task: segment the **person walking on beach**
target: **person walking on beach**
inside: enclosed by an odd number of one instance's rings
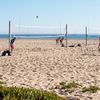
[[[56,44],[58,44],[61,37],[58,37],[56,40]]]
[[[63,36],[60,40],[60,44],[62,45],[62,43],[64,39],[64,38]]]
[[[11,39],[11,44],[10,42],[11,48],[11,53],[13,51],[14,47],[14,43],[16,39],[16,37],[15,37]]]

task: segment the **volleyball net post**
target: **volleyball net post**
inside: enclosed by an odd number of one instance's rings
[[[11,53],[11,21],[9,19],[9,34],[8,38],[9,42],[8,41],[9,45],[9,50]]]
[[[87,33],[88,35],[87,30],[87,25],[85,28],[85,39],[86,43],[85,43],[87,47],[87,35],[88,37]]]
[[[66,49],[68,46],[68,38],[67,33],[68,35],[67,30],[67,23],[66,26],[66,34],[65,32],[66,40]]]

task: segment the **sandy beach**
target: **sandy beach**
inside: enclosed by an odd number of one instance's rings
[[[99,52],[97,47],[98,45],[98,40],[89,40],[88,42],[88,46],[85,46],[85,40],[68,40],[68,45],[80,43],[83,46],[81,47],[71,47],[65,48],[67,47],[61,47],[60,45],[56,45],[55,40],[51,40],[31,39],[17,39],[15,42],[15,48],[13,52],[12,56],[8,57],[9,56],[0,57],[0,80],[6,82],[8,86],[28,87],[34,87],[34,88],[46,90],[51,91],[57,91],[54,89],[60,82],[64,82],[68,83],[74,81],[84,86],[88,86],[93,85],[100,86],[100,52]],[[71,94],[66,94],[65,96],[69,95],[73,95],[74,97],[77,93],[78,94],[81,99],[82,100],[91,100],[99,100],[100,96],[100,92],[94,93],[95,94],[89,93],[78,93],[75,92]],[[9,41],[1,39],[3,40],[0,40],[0,52],[8,48],[8,42]],[[57,94],[60,94],[58,91]],[[65,45],[65,40],[64,43]],[[90,96],[91,98],[88,97]]]

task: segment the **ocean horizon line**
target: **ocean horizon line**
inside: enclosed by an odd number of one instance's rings
[[[11,34],[11,37],[15,37],[14,36],[17,38],[22,39],[54,39],[59,37],[63,37],[66,38],[66,34],[49,34],[51,33],[47,34],[30,34],[26,33],[28,34]],[[67,37],[70,39],[85,39],[86,35],[84,34],[76,34],[72,33],[74,34],[67,34]],[[100,34],[89,34],[87,35],[88,39],[98,39],[96,38],[100,37]],[[8,38],[9,34],[0,34],[0,38]]]

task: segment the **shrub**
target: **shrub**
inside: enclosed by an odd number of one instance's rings
[[[70,89],[77,88],[82,85],[79,85],[81,84],[75,83],[73,80],[73,82],[66,84],[64,82],[60,83],[61,89]]]
[[[64,98],[60,97],[54,93],[45,91],[40,90],[42,91],[36,89],[22,88],[12,87],[0,86],[0,98],[2,95],[3,99],[4,100],[66,100]]]
[[[96,93],[99,89],[100,91],[100,88],[96,86],[91,86],[88,88],[84,87],[82,90],[82,92],[87,92],[87,91],[91,93]]]

